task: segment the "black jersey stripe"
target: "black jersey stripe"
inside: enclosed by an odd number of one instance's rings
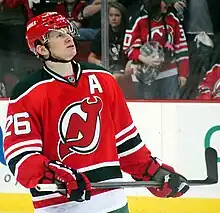
[[[136,136],[128,140],[122,144],[117,147],[118,154],[120,154],[124,152],[128,151],[134,148],[139,145],[142,141],[140,137],[140,136],[139,132]]]
[[[27,151],[25,152],[24,152],[11,159],[8,163],[9,168],[13,175],[15,175],[15,171],[17,163],[24,157],[29,154],[39,153],[40,155],[40,152],[34,151]]]
[[[122,174],[120,168],[120,166],[109,166],[105,167],[99,168],[85,172],[84,173],[88,178],[91,182],[97,182],[114,179],[121,178],[122,178]],[[31,189],[31,193],[33,197],[37,197],[47,195],[53,194],[55,192],[40,192],[35,189]]]

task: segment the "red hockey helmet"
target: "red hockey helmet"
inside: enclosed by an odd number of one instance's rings
[[[42,14],[41,14],[30,19],[27,25],[26,34],[26,38],[29,49],[36,54],[36,52],[35,45],[37,40],[41,41],[43,44],[47,42],[47,35],[50,31],[57,30],[63,28],[68,27],[70,32],[72,36],[74,36],[78,35],[78,32],[77,27],[72,24],[68,19],[61,15],[56,12],[46,12]]]

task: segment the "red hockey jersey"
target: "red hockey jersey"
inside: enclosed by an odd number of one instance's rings
[[[200,82],[199,89],[199,94],[197,98],[197,99],[210,100],[220,100],[220,65],[218,64],[217,64],[213,66],[210,71],[207,72],[205,77],[201,83]]]
[[[145,170],[149,161],[150,153],[141,140],[137,130],[133,122],[122,93],[119,87],[111,74],[99,67],[94,65],[73,63],[77,72],[72,76],[64,78],[45,67],[41,70],[33,74],[25,80],[20,82],[15,88],[11,99],[9,103],[4,144],[4,152],[6,160],[11,171],[15,176],[18,182],[27,188],[30,188],[33,198],[34,207],[38,209],[43,207],[52,208],[52,212],[56,212],[57,204],[70,208],[70,212],[78,213],[90,211],[91,213],[106,212],[110,212],[124,206],[127,202],[123,190],[119,189],[107,191],[101,191],[93,190],[91,200],[82,203],[68,202],[67,198],[56,192],[47,193],[37,192],[34,188],[39,181],[44,175],[44,159],[57,160],[68,166],[86,174],[91,182],[107,181],[112,181],[122,178],[121,169],[125,172],[137,177],[141,176]]]
[[[173,61],[161,71],[163,71],[163,75],[161,72],[161,78],[166,77],[177,74],[180,76],[187,77],[189,72],[189,66],[188,47],[184,31],[177,18],[171,13],[166,16],[165,20],[166,26],[166,30],[162,18],[159,21],[151,20],[150,24],[151,32],[151,40],[159,42],[163,46],[165,46],[166,42],[170,44],[174,50],[175,60]],[[138,57],[140,53],[140,47],[145,43],[149,41],[149,24],[148,17],[147,13],[143,9],[139,17],[133,17],[130,22],[130,27],[126,31],[125,35],[123,48],[127,55],[130,60],[138,61]],[[166,37],[165,34],[167,30],[167,35],[168,41],[166,41]]]
[[[62,15],[71,20],[73,20],[77,22],[82,22],[82,12],[85,6],[88,4],[87,1],[83,0],[81,0],[76,3],[75,4],[72,10],[73,11],[68,11],[67,6],[65,3],[57,4],[55,11]]]
[[[74,6],[71,12],[68,12],[66,3],[58,3],[56,6],[55,4],[53,9],[52,6],[49,10],[51,11],[55,11],[69,19],[77,22],[81,22],[82,20],[82,14],[81,14],[84,8],[87,4],[87,1],[83,0],[81,0],[74,4]],[[20,5],[24,5],[25,8],[28,16],[28,18],[30,18],[34,16],[32,9],[32,8],[29,7],[29,4],[28,0],[4,0],[3,3],[3,5],[7,8],[14,8]]]

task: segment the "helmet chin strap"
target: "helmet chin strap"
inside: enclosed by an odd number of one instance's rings
[[[45,45],[45,46],[49,52],[49,56],[46,60],[45,58],[44,61],[50,61],[58,63],[67,63],[71,62],[74,58],[76,56],[73,56],[70,60],[58,59],[53,57],[49,48],[48,45]]]
[[[71,62],[74,58],[76,56],[72,57],[73,58],[69,60],[59,59],[55,58],[51,56],[51,52],[50,55],[47,59],[44,59],[44,61],[50,61],[58,63],[67,63]]]

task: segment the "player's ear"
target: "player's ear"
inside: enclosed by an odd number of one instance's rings
[[[45,57],[43,58],[48,58],[50,53],[49,52],[47,48],[43,45],[37,45],[36,47],[36,51],[38,55]]]

